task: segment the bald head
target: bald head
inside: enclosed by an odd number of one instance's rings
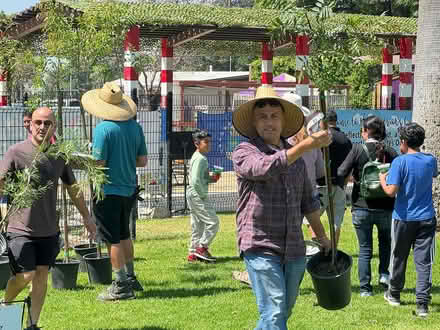
[[[51,119],[54,124],[55,124],[55,116],[52,110],[48,107],[40,107],[33,111],[32,115],[32,119],[35,117],[33,116],[38,116],[42,115],[47,116]]]
[[[40,107],[33,111],[32,116],[32,140],[35,145],[39,145],[43,143],[43,141],[48,142],[52,136],[55,132],[56,126],[55,116],[53,112],[50,108],[46,107]]]

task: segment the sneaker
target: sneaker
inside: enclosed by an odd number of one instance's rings
[[[139,292],[144,291],[143,287],[142,286],[138,280],[135,275],[131,275],[133,276],[128,276],[127,279],[133,290],[133,291],[137,291]]]
[[[98,300],[105,301],[110,301],[123,300],[134,299],[135,297],[133,290],[129,282],[127,281],[121,282],[113,281],[111,285],[103,292],[98,296]]]
[[[373,296],[373,293],[370,291],[363,291],[361,292],[360,293],[360,297],[369,297]]]
[[[187,261],[191,263],[196,262],[198,261],[198,257],[194,254],[190,254],[189,256],[188,254]]]
[[[195,253],[194,253],[198,259],[209,262],[215,262],[216,260],[216,258],[212,256],[209,252],[207,248],[203,247],[198,247],[200,248],[197,248]]]
[[[32,325],[28,327],[23,330],[40,330],[42,329],[36,326],[38,325]]]
[[[417,303],[416,308],[416,316],[423,317],[429,316],[428,315],[429,311],[428,310],[428,305],[425,303]]]
[[[211,254],[208,249],[209,248],[205,248],[205,251],[208,257],[211,259],[217,260],[217,257],[211,255]]]
[[[388,289],[389,283],[389,275],[387,274],[380,274],[379,281],[379,285],[383,286],[384,288]]]
[[[400,306],[400,298],[397,298],[393,297],[389,291],[386,291],[384,295],[384,299],[392,306]]]

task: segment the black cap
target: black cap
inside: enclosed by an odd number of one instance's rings
[[[331,110],[327,112],[326,118],[328,122],[336,122],[337,120],[337,115],[335,111],[333,110]]]

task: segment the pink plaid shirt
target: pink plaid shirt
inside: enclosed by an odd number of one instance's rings
[[[247,142],[240,143],[233,152],[232,159],[237,176],[239,197],[238,201],[236,218],[238,237],[238,245],[241,256],[243,252],[260,253],[281,256],[284,262],[305,255],[305,246],[301,227],[304,214],[308,214],[320,208],[319,200],[313,194],[314,187],[308,177],[304,161],[300,158],[289,166],[287,162],[286,150],[292,146],[284,141],[286,149],[280,150],[273,149],[266,145],[261,138],[257,137]]]

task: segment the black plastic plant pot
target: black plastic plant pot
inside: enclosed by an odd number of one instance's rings
[[[72,289],[76,288],[78,271],[80,262],[81,261],[73,259],[68,262],[61,260],[57,260],[53,268],[51,268],[52,287],[56,289]]]
[[[79,270],[79,272],[87,272],[87,268],[86,263],[84,259],[84,255],[97,252],[97,249],[96,244],[80,244],[82,245],[77,245],[73,248],[77,256],[80,261]]]
[[[326,256],[321,252],[311,257],[307,264],[307,270],[311,276],[316,293],[318,302],[318,305],[328,310],[335,310],[342,309],[350,303],[351,299],[351,277],[352,257],[339,250],[337,250],[335,266],[332,265],[331,258],[331,253]]]
[[[7,284],[8,281],[11,276],[10,268],[9,263],[9,258],[6,256],[0,256],[0,290],[4,290],[6,288]]]
[[[89,282],[91,284],[95,283],[96,284],[111,284],[112,280],[112,268],[110,258],[107,254],[102,254],[101,257],[98,257],[97,253],[93,253],[83,256],[86,263]]]

